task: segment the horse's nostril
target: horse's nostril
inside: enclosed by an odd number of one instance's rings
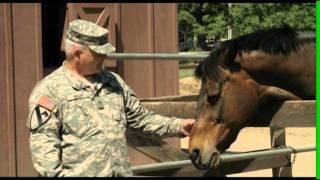
[[[195,149],[192,151],[191,158],[195,160],[198,159],[198,158],[200,154],[200,150],[199,149]]]
[[[213,152],[212,155],[210,163],[210,167],[216,167],[220,164],[221,160],[220,157],[220,153],[218,152]]]
[[[212,155],[212,161],[216,162],[218,160],[219,156],[217,152],[214,152]]]

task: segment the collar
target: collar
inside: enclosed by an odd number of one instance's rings
[[[89,86],[84,83],[74,74],[66,67],[65,66],[65,62],[67,61],[64,61],[62,67],[62,68],[64,75],[69,82],[72,87],[76,90],[78,91],[84,89],[85,89]]]
[[[75,90],[79,91],[83,89],[85,90],[86,89],[90,87],[90,86],[84,83],[78,76],[73,73],[66,67],[65,66],[65,62],[64,60],[62,67],[64,74],[67,79],[71,85]],[[103,71],[101,71],[101,72],[94,75],[93,80],[94,90],[100,90],[103,86],[103,85],[107,83],[108,79],[109,78],[105,78],[104,74],[103,76]]]

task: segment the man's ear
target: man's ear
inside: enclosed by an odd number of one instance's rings
[[[75,47],[74,52],[73,54],[75,58],[79,59],[82,52],[82,50],[78,48],[76,48]]]

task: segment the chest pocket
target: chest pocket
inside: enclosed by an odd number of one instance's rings
[[[74,134],[80,138],[81,138],[88,133],[93,131],[97,131],[98,129],[96,128],[98,124],[97,123],[87,110],[88,108],[92,108],[92,103],[91,103],[89,98],[82,98],[80,99],[73,99],[69,100],[63,104],[61,113],[63,118],[63,123],[70,132],[70,133]]]
[[[103,111],[103,113],[107,118],[111,120],[111,123],[115,123],[121,125],[125,127],[127,126],[124,103],[122,94],[114,93],[110,93],[105,96],[104,95],[103,101],[105,105],[105,107]]]

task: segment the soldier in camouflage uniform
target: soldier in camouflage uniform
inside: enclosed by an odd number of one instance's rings
[[[103,61],[109,53],[116,49],[109,43],[107,38],[108,30],[88,21],[80,20],[71,21],[66,36],[66,52],[67,60],[64,61],[63,65],[42,80],[37,83],[31,94],[29,101],[29,113],[27,125],[30,129],[30,146],[34,168],[43,176],[132,176],[128,154],[125,133],[127,127],[139,129],[146,133],[150,133],[164,137],[179,137],[188,136],[193,125],[195,119],[186,119],[170,118],[155,114],[142,106],[135,94],[124,82],[119,75],[102,68]],[[69,42],[76,43],[72,47]]]

